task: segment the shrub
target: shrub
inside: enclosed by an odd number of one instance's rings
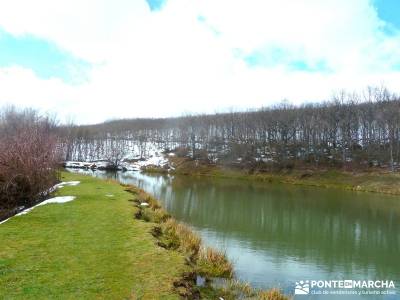
[[[57,148],[57,139],[54,133],[55,125],[54,121],[40,116],[33,110],[18,111],[13,108],[4,109],[0,115],[0,208],[7,209],[23,206],[29,206],[33,204],[46,194],[50,187],[54,185],[57,180],[57,172],[59,160]]]
[[[162,229],[163,235],[161,241],[167,248],[175,249],[179,250],[186,255],[192,260],[196,258],[200,248],[201,242],[201,238],[196,234],[187,226],[179,223],[170,217],[166,222],[162,224]]]
[[[137,213],[136,219],[137,218],[139,218],[147,222],[160,223],[165,222],[171,216],[162,209],[158,209],[146,208],[141,208]]]
[[[199,273],[204,276],[211,277],[218,277],[229,278],[233,277],[233,265],[228,259],[225,253],[219,251],[211,248],[205,248],[200,251],[199,257],[197,263]]]
[[[218,299],[222,298],[226,300],[244,299],[251,300],[288,300],[293,298],[284,295],[280,290],[275,288],[268,290],[261,290],[253,288],[247,283],[240,281],[236,279],[222,279],[224,280],[219,280],[218,284],[213,284],[206,286],[200,288],[200,293],[204,299]]]
[[[266,291],[260,291],[258,295],[258,299],[263,300],[288,300],[289,298],[283,294],[282,293],[279,289],[274,288]]]

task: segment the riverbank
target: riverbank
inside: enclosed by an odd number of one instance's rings
[[[108,299],[194,299],[198,298],[213,299],[218,296],[226,299],[235,299],[238,294],[245,295],[249,299],[286,299],[276,290],[265,292],[252,290],[249,286],[232,281],[232,266],[223,253],[202,247],[200,239],[187,227],[174,221],[161,207],[157,201],[142,191],[130,186],[123,186],[113,181],[104,181],[91,177],[67,173],[63,173],[61,180],[66,181],[81,181],[77,186],[66,186],[56,192],[56,196],[73,196],[77,199],[67,203],[42,205],[25,215],[13,217],[5,223],[0,225],[0,237],[3,246],[0,250],[0,298],[25,299],[51,298]],[[226,285],[216,288],[208,284],[196,285],[196,280],[212,277],[227,277]]]
[[[168,173],[172,174],[229,178],[264,181],[272,183],[279,183],[341,189],[347,190],[369,192],[382,193],[396,195],[400,195],[400,174],[382,170],[358,171],[351,172],[347,171],[327,169],[305,169],[299,170],[295,169],[272,172],[268,172],[257,170],[251,170],[243,168],[224,167],[219,165],[202,163],[185,158],[178,158],[174,157],[169,159],[173,170]],[[152,168],[144,171],[154,173],[158,172],[165,173],[165,169]]]
[[[56,192],[56,196],[76,196],[75,200],[62,204],[50,204],[39,207],[25,215],[13,217],[5,223],[0,225],[0,239],[2,243],[0,250],[0,299],[46,299],[50,298],[65,299],[121,299],[129,298],[153,299],[152,294],[169,299],[178,299],[171,289],[172,282],[178,279],[186,267],[182,262],[182,255],[174,252],[168,253],[157,248],[149,232],[152,225],[132,219],[135,209],[129,201],[132,197],[116,183],[102,181],[94,178],[63,173],[62,181],[77,180],[82,182],[76,186],[66,186]]]

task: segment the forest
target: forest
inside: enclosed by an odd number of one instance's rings
[[[102,228],[101,232],[106,234],[104,244],[116,250],[121,249],[108,241],[114,240],[114,229],[129,228],[114,225],[122,219],[132,226],[132,196],[137,197],[135,220],[152,221],[158,219],[169,224],[169,214],[161,211],[158,202],[150,203],[151,196],[135,187],[129,195],[127,185],[122,186],[116,181],[96,182],[74,173],[60,173],[62,165],[68,163],[88,162],[85,166],[104,165],[113,170],[138,161],[147,162],[154,155],[178,156],[190,161],[190,165],[215,165],[244,170],[243,174],[259,173],[270,174],[274,171],[290,174],[287,170],[307,168],[323,169],[332,168],[357,171],[380,168],[394,172],[398,170],[400,158],[400,97],[382,88],[371,88],[361,94],[341,92],[325,102],[304,104],[297,106],[284,101],[277,105],[248,111],[219,113],[210,115],[187,115],[182,117],[114,120],[92,125],[60,124],[57,120],[32,109],[3,108],[0,112],[0,223],[4,222],[38,204],[52,193],[62,178],[79,179],[86,190],[75,203],[78,210],[70,214],[71,210],[53,208],[61,218],[58,228],[68,230],[61,235],[75,246],[75,236],[85,237],[83,244],[86,250],[88,244],[95,245],[98,241],[87,243],[86,236],[93,237],[93,228]],[[228,185],[228,189],[205,179],[202,184],[198,178],[192,191],[183,185],[176,184],[177,195],[194,195],[196,191],[206,191],[212,185],[213,195],[204,197],[201,205],[196,204],[192,210],[198,213],[205,213],[211,222],[214,211],[214,220],[233,219],[235,226],[241,222],[243,229],[249,222],[241,207],[251,208],[248,200],[257,196],[259,185],[249,188],[248,183],[236,190]],[[281,216],[287,216],[299,200],[304,213],[304,201],[311,203],[305,214],[293,209],[293,215],[299,215],[299,222],[304,223],[304,217],[326,225],[328,229],[346,227],[336,225],[338,212],[348,211],[351,205],[338,206],[334,199],[339,192],[324,194],[329,204],[317,205],[322,199],[306,193],[301,197],[282,188],[274,195],[275,186],[271,185],[271,195],[277,199],[278,207],[284,207],[281,203],[290,203],[285,211],[274,211],[274,205],[266,208],[273,213],[265,219],[269,226],[282,225]],[[347,188],[340,180],[346,177],[352,190],[382,192],[399,194],[397,175],[384,176],[378,172],[373,179],[362,177],[362,171],[354,175],[329,181],[331,187],[337,186]],[[216,268],[232,275],[233,267],[225,255],[208,251],[199,258],[200,265],[215,261]],[[47,257],[52,241],[47,237],[55,232],[53,228],[56,218],[42,217],[43,224],[49,231],[34,230],[34,240],[45,240],[51,243],[38,249]],[[261,214],[264,223],[264,201],[257,201],[250,219],[257,220],[256,216]],[[182,231],[182,241],[198,241],[176,224],[164,232]],[[366,202],[363,195],[362,205],[356,206],[357,210],[364,209],[362,215],[367,215],[370,223],[370,202]],[[109,214],[110,204],[122,203],[118,214]],[[237,210],[232,205],[235,196],[246,201]],[[347,225],[350,246],[354,238],[354,227]],[[85,216],[86,235],[80,233],[81,216]],[[214,209],[201,209],[208,199],[210,205],[219,205]],[[153,231],[149,246],[154,247],[154,237],[159,236],[158,231]],[[27,240],[26,230],[20,230],[19,240]],[[190,249],[200,249],[200,243],[188,244]],[[124,229],[120,242],[126,245],[126,235]],[[280,299],[286,299],[279,290],[273,289]],[[248,238],[257,230],[244,231]],[[119,200],[113,194],[120,193],[126,197]],[[21,256],[29,255],[31,249],[30,245]],[[76,226],[66,226],[71,220],[76,220]],[[134,236],[141,248],[143,240]],[[291,230],[292,218],[290,220],[285,226]],[[312,172],[300,172],[307,178]],[[149,232],[147,225],[143,237],[148,236]],[[120,173],[116,175],[139,175],[133,172],[128,174]],[[382,181],[378,180],[381,176],[391,181]],[[64,187],[61,192],[67,193],[71,191]],[[346,224],[354,224],[353,214],[350,221]],[[107,176],[106,172],[87,172],[101,174]],[[332,236],[344,234],[332,231]],[[184,200],[185,205],[196,202]],[[280,195],[288,195],[284,202]],[[88,203],[96,208],[88,210]],[[320,207],[329,211],[318,212]],[[59,253],[61,249],[57,248],[53,253]]]
[[[361,93],[338,92],[328,101],[295,106],[285,101],[277,105],[243,112],[230,112],[207,115],[191,115],[169,118],[112,120],[101,124],[76,126],[72,124],[59,127],[64,160],[90,161],[102,159],[107,160],[116,165],[126,157],[135,157],[144,158],[149,155],[149,147],[156,145],[158,149],[205,162],[263,169],[267,171],[274,169],[310,167],[352,168],[368,168],[373,167],[388,168],[393,171],[397,169],[400,158],[400,97],[383,88],[369,88]]]
[[[3,109],[0,115],[0,201],[3,212],[12,213],[15,208],[32,206],[57,180],[57,171],[63,161],[78,161],[82,162],[105,161],[112,167],[118,167],[121,163],[147,159],[155,153],[168,153],[209,164],[215,164],[265,172],[297,168],[343,168],[349,170],[363,170],[373,168],[382,168],[394,171],[398,170],[400,159],[400,97],[383,88],[370,88],[361,94],[340,92],[328,101],[295,106],[287,102],[267,108],[242,112],[230,112],[207,115],[192,115],[170,118],[138,119],[115,120],[93,125],[58,124],[55,119],[44,116],[33,110],[19,110],[13,107]]]

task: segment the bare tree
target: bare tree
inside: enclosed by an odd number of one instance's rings
[[[179,149],[179,153],[196,160],[203,159],[230,164],[257,165],[262,168],[269,167],[321,166],[350,168],[374,166],[389,167],[394,171],[399,163],[400,147],[400,98],[383,88],[369,88],[362,94],[339,92],[330,101],[299,106],[294,106],[285,101],[278,106],[243,112],[230,112],[211,115],[189,115],[178,118],[116,120],[96,125],[73,127],[74,136],[69,144],[74,149],[65,152],[72,152],[75,159],[88,159],[93,156],[114,157],[117,151],[127,151],[124,141],[129,140],[138,145],[140,157],[146,156],[147,145],[158,145],[166,150]],[[117,139],[110,143],[110,137]]]
[[[12,107],[3,110],[0,117],[0,208],[9,209],[21,206],[29,206],[36,202],[57,180],[57,170],[60,159],[57,136],[55,134],[55,129],[56,125],[53,120],[39,116],[34,110],[29,110],[19,111]]]

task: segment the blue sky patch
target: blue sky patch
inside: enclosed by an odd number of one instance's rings
[[[378,14],[378,17],[382,20],[389,24],[388,29],[390,31],[394,29],[400,30],[400,1],[398,0],[374,0],[373,2]]]
[[[296,71],[317,72],[322,72],[326,73],[331,71],[326,62],[322,60],[312,64],[302,60],[293,60],[295,61],[290,61],[288,65],[291,70]]]
[[[399,72],[400,72],[400,63],[398,63],[394,65],[393,64],[392,68],[394,71]]]
[[[198,21],[203,23],[206,22],[206,18],[204,16],[200,15],[197,17],[197,19]]]
[[[157,11],[161,10],[167,1],[168,0],[146,0],[149,6],[151,11]]]
[[[76,57],[61,49],[51,42],[31,35],[14,36],[4,31],[0,28],[0,67],[19,66],[33,70],[38,77],[44,79],[55,78],[59,78],[70,84],[77,84],[86,81],[88,73],[91,67],[90,63]]]
[[[260,66],[267,67],[274,66],[281,63],[286,60],[285,59],[286,55],[287,55],[284,49],[277,47],[271,47],[265,50],[257,50],[247,55],[243,56],[243,60],[247,63],[246,64],[252,67]]]
[[[237,48],[234,52],[234,55],[243,59],[248,66],[253,67],[275,67],[280,65],[287,66],[290,70],[295,71],[318,72],[329,72],[330,70],[325,61],[322,60],[312,64],[302,59],[298,59],[294,58],[282,48],[276,47],[272,47],[261,51],[263,50],[255,51],[248,55],[243,55]]]

